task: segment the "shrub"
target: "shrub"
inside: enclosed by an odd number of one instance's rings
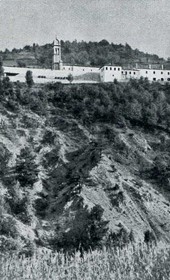
[[[29,88],[31,88],[32,87],[34,83],[32,75],[32,71],[28,70],[26,73],[26,77],[24,78],[26,78],[26,82]]]
[[[27,147],[22,149],[21,148],[20,155],[17,156],[15,170],[16,180],[18,180],[22,188],[30,187],[33,187],[34,183],[38,181],[38,173],[39,173],[37,164],[35,162],[35,156],[33,155],[31,150]]]
[[[42,144],[47,145],[54,145],[55,138],[56,136],[54,132],[50,130],[46,129],[48,130],[45,130],[45,132],[43,136],[43,139],[41,141]]]
[[[56,248],[63,249],[67,251],[73,250],[71,251],[80,250],[83,254],[83,251],[87,251],[91,248],[93,250],[102,246],[103,242],[103,238],[105,237],[108,230],[107,226],[108,222],[103,220],[102,217],[103,213],[103,209],[98,205],[94,206],[90,211],[80,203],[79,209],[76,213],[74,220],[71,223],[66,219],[65,227],[69,227],[69,230],[63,231],[63,226],[61,227],[63,232],[60,232],[60,238],[56,240],[56,245],[55,243]],[[60,226],[56,227],[56,235],[59,234]]]
[[[67,79],[71,84],[73,80],[73,75],[71,74],[69,74],[67,78]]]

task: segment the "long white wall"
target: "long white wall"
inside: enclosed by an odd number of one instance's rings
[[[88,73],[99,73],[99,69],[97,68],[92,69],[90,72],[91,68],[90,67],[86,67],[82,68],[83,67],[77,68],[79,67],[74,65],[72,69],[71,66],[67,66],[67,68],[62,70],[39,69],[34,68],[30,68],[10,67],[4,67],[4,71],[5,75],[9,77],[12,82],[18,82],[16,81],[24,82],[26,81],[25,76],[26,78],[26,74],[27,70],[32,72],[33,79],[35,83],[59,82],[66,84],[70,83],[69,82],[67,78],[69,74],[73,74],[73,77],[83,74]],[[95,81],[73,80],[73,83],[96,83]]]
[[[31,68],[9,67],[4,67],[4,71],[5,75],[9,77],[11,81],[16,82],[16,81],[25,82],[26,71],[32,71],[33,79],[35,83],[39,83],[56,82],[58,81],[62,83],[69,83],[67,78],[70,73],[74,77],[88,73],[100,73],[101,82],[112,82],[116,79],[119,81],[125,81],[131,78],[138,79],[141,77],[148,78],[149,81],[170,82],[170,70],[146,69],[124,69],[120,66],[105,66],[100,69],[98,68],[89,67],[69,66],[63,66],[63,70],[40,69]],[[82,82],[83,83],[88,82],[90,83],[94,81],[75,80],[77,81],[73,80],[74,83],[78,83]]]
[[[72,72],[66,71],[55,70],[45,69],[40,69],[28,68],[10,67],[4,67],[4,71],[5,75],[9,77],[11,81],[16,82],[16,81],[25,82],[25,78],[27,70],[32,72],[33,79],[35,83],[40,83],[55,82],[60,81],[65,83],[69,83],[69,81],[67,79],[68,75]]]

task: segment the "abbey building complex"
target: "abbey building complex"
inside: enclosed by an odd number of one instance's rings
[[[69,78],[71,75],[73,83],[90,83],[109,82],[113,82],[115,79],[120,82],[125,82],[131,79],[140,79],[140,77],[146,78],[152,82],[157,81],[163,83],[170,82],[170,70],[164,70],[162,65],[162,69],[153,69],[150,64],[147,69],[138,68],[137,66],[132,69],[127,69],[121,66],[113,65],[106,65],[102,67],[91,67],[72,65],[65,65],[62,60],[62,55],[61,42],[56,38],[53,44],[53,61],[51,69],[37,68],[12,67],[4,66],[4,71],[5,75],[9,77],[11,81],[16,82],[16,81],[25,82],[25,77],[28,70],[32,72],[33,79],[35,83],[62,82],[60,83],[71,83]]]

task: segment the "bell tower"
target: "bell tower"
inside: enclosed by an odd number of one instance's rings
[[[53,44],[53,70],[61,70],[62,66],[61,53],[61,44],[60,40],[56,37]]]

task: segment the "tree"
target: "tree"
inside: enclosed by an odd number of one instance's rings
[[[76,213],[74,220],[70,222],[67,217],[64,224],[59,225],[56,229],[56,234],[59,234],[57,243],[57,247],[66,250],[64,251],[76,250],[80,250],[83,255],[83,251],[87,251],[91,249],[93,250],[102,246],[104,237],[105,237],[108,230],[108,221],[104,221],[102,218],[104,209],[99,205],[94,206],[89,212],[87,206],[83,207],[83,201],[80,201],[80,204]],[[66,229],[69,228],[69,230]]]
[[[71,84],[73,80],[73,75],[71,74],[69,74],[67,78],[67,79],[70,83]]]
[[[34,83],[32,75],[32,71],[28,70],[26,73],[26,82],[29,88],[31,88]]]
[[[19,60],[17,61],[18,67],[26,67],[26,63],[22,61]]]
[[[101,40],[98,44],[100,46],[108,46],[109,44],[110,43],[106,40],[105,39]]]
[[[18,155],[16,161],[15,172],[16,180],[18,180],[21,186],[21,187],[25,188],[26,187],[33,187],[34,183],[38,181],[38,173],[39,173],[37,164],[35,162],[35,157],[32,153],[30,149],[31,148],[26,147],[22,149],[21,148],[20,155]]]
[[[3,62],[2,57],[0,57],[0,79],[1,81],[4,75]]]

